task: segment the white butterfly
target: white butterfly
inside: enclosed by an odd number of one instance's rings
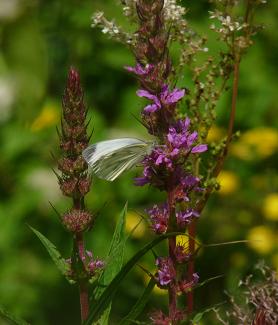
[[[112,140],[102,141],[91,145],[82,152],[84,158],[93,171],[98,177],[109,181],[113,181],[126,170],[130,169],[143,160],[144,157],[151,152],[154,143],[150,141],[145,141],[134,138],[121,138]]]

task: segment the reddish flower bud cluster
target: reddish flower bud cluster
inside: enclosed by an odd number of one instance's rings
[[[81,155],[83,150],[88,146],[89,139],[87,135],[86,112],[87,114],[83,99],[83,92],[80,83],[80,78],[78,72],[71,67],[68,76],[67,84],[63,98],[63,115],[61,123],[62,127],[60,135],[60,147],[62,151],[62,157],[58,163],[58,167],[62,174],[59,178],[60,187],[64,195],[74,198],[76,200],[81,200],[84,195],[89,192],[91,181],[87,173],[87,166]]]
[[[93,218],[92,214],[83,210],[73,209],[63,215],[62,220],[63,224],[68,231],[74,233],[78,233],[83,232],[87,230],[91,227],[93,222]]]

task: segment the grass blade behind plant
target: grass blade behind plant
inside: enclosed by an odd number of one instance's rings
[[[145,306],[149,299],[153,289],[156,283],[154,279],[152,277],[149,282],[142,295],[133,307],[129,313],[119,324],[120,325],[128,325],[132,323],[132,321],[136,320],[136,319],[142,312]]]
[[[183,233],[178,232],[174,232],[176,233],[171,233],[162,235],[155,238],[154,240],[147,244],[141,249],[127,262],[119,273],[115,277],[110,284],[104,291],[97,301],[94,304],[93,308],[90,312],[88,318],[84,323],[84,325],[91,325],[93,321],[97,321],[111,301],[120,284],[129,272],[140,259],[143,256],[155,246],[165,239],[172,236],[177,236]]]

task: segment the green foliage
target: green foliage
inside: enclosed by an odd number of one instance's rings
[[[102,293],[109,284],[120,270],[123,263],[126,240],[125,230],[126,224],[127,202],[125,206],[121,213],[115,229],[108,253],[106,259],[106,263],[105,268],[98,282],[98,285],[94,293],[94,300],[99,298]],[[111,302],[102,315],[99,322],[104,325],[108,323],[111,307]],[[94,305],[94,303],[91,304]]]
[[[68,278],[68,274],[70,270],[70,269],[69,265],[61,255],[54,244],[43,235],[37,230],[31,227],[30,228],[35,234],[39,239],[48,252],[51,258],[57,267],[63,275],[67,278],[70,283],[74,282]]]
[[[0,6],[1,49],[0,54],[0,140],[1,148],[0,171],[0,300],[13,313],[37,325],[62,324],[76,325],[80,321],[75,288],[67,284],[59,275],[56,268],[25,226],[26,222],[39,229],[69,257],[72,243],[69,236],[60,225],[48,202],[51,201],[58,211],[65,211],[71,205],[60,193],[56,179],[51,170],[54,165],[50,152],[57,156],[58,148],[55,126],[59,124],[60,103],[69,65],[75,65],[80,71],[93,128],[92,142],[114,137],[133,136],[143,139],[148,138],[143,128],[132,115],[139,116],[140,103],[135,94],[136,84],[133,78],[123,69],[123,65],[133,64],[134,60],[131,53],[120,44],[116,44],[99,31],[90,28],[90,16],[97,10],[104,10],[108,18],[115,18],[116,22],[124,26],[128,25],[116,0],[86,0],[79,2],[71,0],[25,1],[2,0]],[[223,291],[228,290],[236,293],[237,284],[261,257],[277,268],[277,250],[275,220],[271,218],[265,202],[269,195],[277,191],[277,148],[272,136],[264,137],[260,127],[264,126],[276,136],[278,124],[277,114],[278,92],[277,56],[278,52],[278,1],[270,1],[260,11],[257,20],[265,25],[247,56],[243,60],[241,65],[237,114],[235,130],[241,130],[241,135],[224,166],[231,174],[223,180],[222,189],[213,196],[198,223],[198,238],[200,242],[209,243],[226,242],[248,238],[253,230],[264,236],[265,245],[262,250],[249,244],[220,247],[202,250],[197,258],[196,270],[200,275],[200,280],[224,274],[224,278],[209,283],[205,296],[202,288],[196,291],[196,311],[224,299]],[[161,194],[132,186],[132,177],[140,173],[140,169],[129,172],[111,184],[94,178],[92,190],[88,196],[87,205],[92,210],[99,210],[107,202],[96,221],[94,230],[85,237],[95,255],[101,257],[106,256],[117,221],[115,217],[128,199],[130,210],[127,214],[127,228],[132,220],[131,210],[141,213],[155,201],[162,201]],[[116,324],[133,306],[145,285],[143,272],[133,272],[125,280],[125,288],[120,287],[112,309],[110,321]],[[187,19],[199,33],[213,35],[208,29],[210,22],[206,12],[212,8],[207,0],[197,1],[182,0],[183,4],[189,8]],[[151,238],[147,223],[143,221],[141,226],[131,237],[130,244],[126,246],[126,259],[132,257],[140,246],[140,240]],[[228,113],[230,106],[230,91],[217,106],[217,127],[221,131],[227,127]],[[160,305],[161,309],[166,299],[154,291],[152,306],[146,305],[147,309]],[[187,69],[179,85],[192,91]],[[153,271],[153,258],[147,254],[143,259],[144,267]],[[211,313],[206,313],[201,323],[212,325],[217,324]],[[211,56],[220,49],[215,39],[208,46]],[[2,7],[2,3],[17,4],[9,11]],[[165,246],[157,248],[162,255],[165,251]],[[174,47],[171,51],[177,58],[177,51]],[[251,130],[251,138],[245,139]]]
[[[139,250],[137,252],[122,268],[120,272],[116,275],[109,285],[104,291],[100,297],[95,301],[92,309],[84,325],[89,325],[93,321],[97,320],[113,298],[122,281],[123,281],[130,271],[144,255],[161,242],[165,239],[175,235],[179,235],[181,233],[170,233],[158,236]]]
[[[153,289],[156,283],[154,279],[155,278],[151,278],[141,297],[140,297],[136,303],[132,308],[128,314],[124,319],[123,318],[119,324],[120,325],[128,325],[132,323],[132,321],[136,320],[139,315],[141,314],[144,309],[145,306],[149,299]]]
[[[0,318],[8,320],[10,322],[15,325],[27,325],[30,324],[25,321],[19,318],[12,315],[1,306],[0,307]]]

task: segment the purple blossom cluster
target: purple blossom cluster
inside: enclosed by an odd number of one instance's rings
[[[136,76],[140,85],[137,95],[148,102],[142,110],[141,116],[143,124],[151,135],[157,138],[156,144],[150,154],[146,156],[142,162],[143,168],[143,174],[135,179],[135,184],[139,186],[150,185],[168,194],[166,202],[159,205],[155,205],[147,211],[150,221],[152,230],[157,234],[162,234],[179,231],[184,232],[189,224],[195,219],[199,217],[196,207],[199,192],[203,190],[200,185],[200,178],[190,173],[191,168],[196,156],[207,150],[207,145],[198,142],[198,132],[192,129],[189,117],[180,118],[177,108],[186,94],[186,88],[178,88],[169,82],[169,77],[172,71],[172,67],[168,47],[169,36],[164,20],[164,0],[158,0],[151,1],[145,0],[138,0],[136,3],[139,25],[135,50],[136,63],[134,67],[124,67]],[[185,267],[180,265],[188,261],[191,257],[188,249],[182,244],[176,244],[176,237],[168,239],[169,257],[157,257],[156,262],[157,270],[156,277],[157,285],[168,290],[169,294],[169,316],[164,315],[161,311],[156,312],[151,319],[153,324],[164,325],[172,324],[184,319],[184,313],[177,309],[177,294],[191,290],[198,280],[197,274],[188,276],[185,271]]]
[[[91,280],[93,278],[104,268],[105,264],[102,260],[93,257],[93,253],[90,251],[86,250],[86,251],[81,257],[81,261],[82,261],[88,275]],[[69,266],[70,271],[69,269],[68,277],[74,280],[78,276],[75,272],[73,263],[71,258],[70,258],[66,260],[66,262]]]

